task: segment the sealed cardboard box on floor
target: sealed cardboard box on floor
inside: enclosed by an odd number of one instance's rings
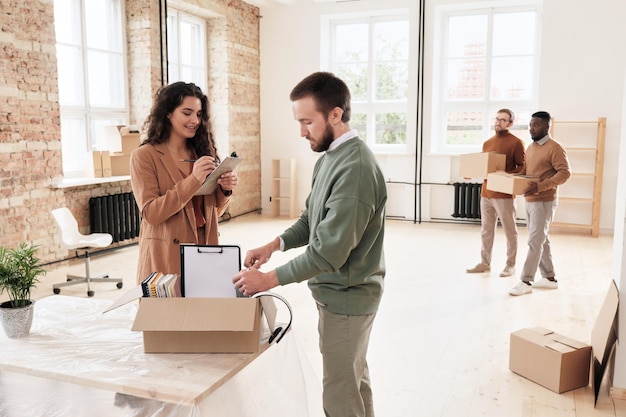
[[[487,177],[488,173],[498,171],[504,171],[506,167],[506,155],[493,152],[479,152],[481,153],[460,154],[460,163],[459,176],[466,178],[483,178]]]
[[[141,298],[132,330],[143,331],[144,351],[148,353],[257,353],[260,348],[261,320],[262,316],[261,301],[256,298],[190,298],[174,297],[172,298]]]
[[[538,181],[538,178],[511,174],[505,172],[500,171],[487,174],[487,182],[486,186],[488,190],[515,195],[523,195],[525,190],[529,187],[530,183]]]
[[[512,333],[510,337],[510,356],[509,369],[555,392],[560,393],[589,385],[589,376],[591,353],[591,346],[566,337],[547,329],[539,328],[525,328]]]
[[[604,372],[609,362],[609,356],[617,339],[616,322],[618,303],[618,291],[616,285],[612,282],[591,334],[591,345],[570,338],[556,333],[551,330],[538,327],[521,329],[510,334],[510,346],[509,369],[514,372],[553,391],[559,393],[574,389],[588,386],[590,378],[590,367],[593,371],[593,382],[596,399]],[[591,359],[593,356],[593,369]]]

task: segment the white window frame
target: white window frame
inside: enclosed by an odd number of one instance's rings
[[[206,23],[204,19],[189,14],[173,8],[169,8],[167,14],[168,83],[180,81],[195,83],[206,94],[207,90],[208,77],[207,62]],[[181,29],[184,24],[197,27],[193,33],[185,34]],[[193,51],[192,55],[183,53],[184,50]],[[189,55],[192,61],[188,60],[184,55]]]
[[[105,131],[101,127],[105,125],[119,125],[128,124],[129,114],[127,75],[125,17],[123,0],[112,0],[104,4],[114,6],[109,11],[110,15],[119,20],[118,27],[121,32],[114,35],[120,42],[117,49],[90,48],[87,43],[85,3],[94,0],[66,0],[66,5],[72,10],[80,27],[72,29],[80,31],[80,39],[70,43],[57,42],[57,47],[68,48],[77,52],[82,65],[78,66],[60,59],[61,55],[57,53],[57,62],[60,80],[67,71],[76,74],[77,83],[70,87],[75,89],[78,95],[82,95],[82,103],[78,102],[70,104],[61,102],[63,95],[62,86],[67,84],[59,82],[59,88],[61,123],[61,138],[63,158],[63,169],[64,177],[84,177],[93,175],[90,152],[96,150],[108,150],[108,143]],[[121,96],[117,96],[112,100],[121,104],[102,107],[92,103],[90,95],[90,84],[91,78],[96,78],[96,72],[102,72],[102,68],[89,70],[89,52],[116,58],[121,64],[120,73],[108,79],[116,83]]]
[[[335,40],[335,31],[336,25],[341,24],[368,23],[369,27],[368,33],[370,38],[367,66],[369,95],[366,101],[359,101],[351,98],[352,113],[367,113],[367,143],[376,154],[410,154],[414,152],[415,142],[415,106],[411,103],[415,101],[416,91],[416,75],[417,67],[411,63],[416,62],[415,55],[417,40],[408,9],[396,9],[372,12],[322,16],[321,38],[321,57],[322,67],[326,67],[330,72],[336,72],[336,64],[333,60]],[[405,21],[409,23],[408,57],[406,61],[408,76],[406,100],[374,101],[372,95],[375,90],[374,61],[372,34],[371,28],[374,23],[386,21]],[[405,113],[406,117],[405,144],[375,144],[375,114],[384,112]]]
[[[500,2],[498,3],[483,3],[461,6],[440,6],[436,12],[435,25],[436,29],[435,38],[433,78],[434,83],[432,104],[433,114],[431,141],[431,153],[438,154],[458,154],[481,151],[482,143],[462,145],[458,144],[448,144],[446,136],[446,112],[451,111],[478,111],[483,112],[482,136],[485,140],[493,135],[494,118],[497,111],[502,108],[510,108],[516,115],[512,132],[527,142],[527,124],[531,114],[537,107],[539,90],[538,86],[539,72],[540,44],[541,27],[540,23],[541,13],[541,6],[539,2],[526,2],[522,4],[518,2]],[[519,100],[491,99],[487,91],[483,100],[446,100],[447,54],[447,43],[448,18],[454,16],[488,15],[488,42],[486,58],[487,62],[485,89],[488,90],[491,83],[490,65],[492,58],[491,51],[493,15],[498,13],[519,12],[529,11],[536,12],[534,56],[531,93],[528,98]]]

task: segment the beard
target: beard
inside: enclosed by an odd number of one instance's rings
[[[324,135],[319,142],[311,142],[311,149],[315,152],[324,152],[328,150],[331,144],[334,140],[334,132],[330,124],[327,123]]]

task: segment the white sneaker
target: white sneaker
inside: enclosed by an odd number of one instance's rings
[[[513,266],[509,266],[507,265],[502,271],[499,276],[502,277],[507,277],[511,276],[515,274],[515,267]]]
[[[518,284],[509,291],[509,294],[513,296],[518,296],[532,293],[532,286],[522,281],[521,280]]]
[[[558,289],[558,283],[556,280],[552,281],[547,279],[548,278],[543,278],[541,279],[535,283],[533,283],[533,287],[543,289]]]

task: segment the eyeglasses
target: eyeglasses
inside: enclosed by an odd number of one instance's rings
[[[510,121],[510,120],[498,118],[496,118],[494,119],[495,123],[509,123]]]

